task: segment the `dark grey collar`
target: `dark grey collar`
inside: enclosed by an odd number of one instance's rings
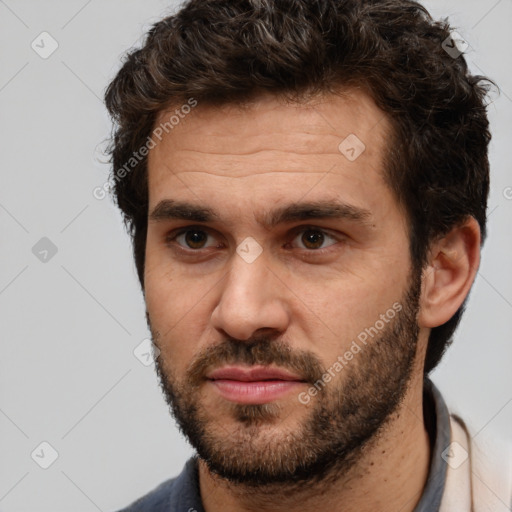
[[[434,384],[427,377],[424,384],[424,403],[423,408],[424,412],[425,424],[431,440],[431,460],[428,479],[420,500],[413,512],[436,512],[439,510],[445,486],[447,467],[447,462],[442,458],[442,453],[450,443],[451,438],[450,421],[449,412],[442,396]]]

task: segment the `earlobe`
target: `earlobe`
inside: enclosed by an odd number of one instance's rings
[[[475,278],[480,261],[480,246],[481,240],[479,223],[471,216],[468,220],[453,229],[441,239],[433,243],[430,252],[428,265],[424,270],[422,276],[422,290],[420,302],[419,322],[421,327],[434,328],[447,322],[455,313],[464,301],[470,290]]]

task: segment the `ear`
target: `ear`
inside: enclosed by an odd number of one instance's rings
[[[480,261],[480,248],[481,236],[478,222],[472,216],[468,220],[453,229],[441,239],[433,243],[429,253],[428,262],[422,273],[422,289],[420,301],[419,323],[421,327],[434,328],[447,322],[459,308],[468,294],[475,278]]]

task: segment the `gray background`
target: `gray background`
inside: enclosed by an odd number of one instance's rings
[[[178,472],[192,451],[178,433],[161,396],[153,366],[144,366],[132,351],[147,337],[143,303],[132,261],[130,245],[119,215],[108,198],[97,201],[91,191],[105,182],[109,166],[101,163],[98,145],[110,134],[110,124],[101,100],[104,89],[120,65],[120,55],[139,40],[152,23],[173,10],[174,3],[161,0],[74,0],[70,1],[0,0],[0,119],[1,149],[0,226],[1,237],[0,296],[1,347],[0,368],[0,511],[8,512],[109,511],[121,507]],[[436,17],[448,15],[470,46],[466,54],[473,70],[491,76],[503,90],[489,108],[494,137],[491,147],[492,189],[489,206],[489,237],[465,318],[452,347],[433,377],[451,406],[469,422],[473,432],[509,438],[512,421],[512,345],[509,340],[512,327],[512,283],[511,258],[512,176],[510,171],[512,131],[512,75],[510,67],[512,0],[489,1],[452,0],[426,3]],[[45,60],[30,45],[45,30],[58,42],[58,49]],[[59,455],[47,470],[38,465],[51,462],[52,451],[39,443],[47,441]],[[38,242],[46,236],[58,250],[53,256],[47,241]],[[52,43],[47,38],[44,46],[47,51]]]

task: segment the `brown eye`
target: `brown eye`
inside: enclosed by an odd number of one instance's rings
[[[315,230],[309,229],[305,231],[302,236],[301,240],[306,247],[310,249],[319,249],[322,245],[325,238],[322,232]]]
[[[321,252],[328,249],[331,245],[335,245],[339,240],[323,230],[315,227],[307,227],[296,231],[297,235],[294,239],[298,240],[295,242],[300,249],[308,250],[312,252],[315,251]]]
[[[191,248],[196,249],[202,248],[207,238],[207,234],[203,231],[194,230],[190,230],[185,233],[185,241],[187,245]]]
[[[209,247],[215,246],[215,240],[207,231],[200,229],[189,228],[187,229],[183,229],[174,234],[169,235],[166,239],[167,244],[176,243],[184,249],[199,250]],[[209,236],[211,240],[208,242]]]

